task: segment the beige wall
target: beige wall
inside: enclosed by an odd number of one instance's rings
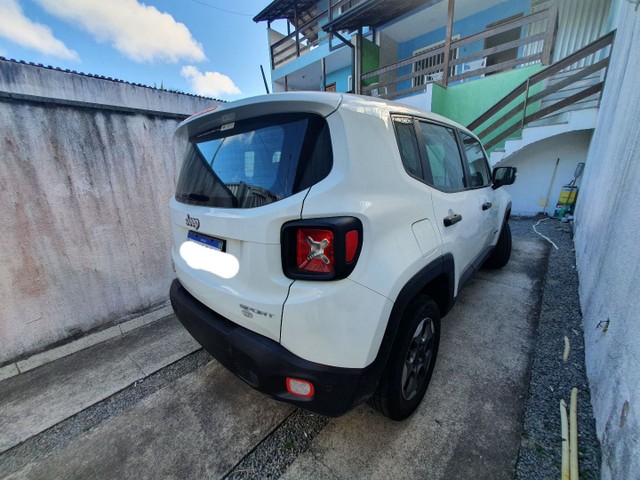
[[[173,275],[169,254],[170,234],[168,203],[174,189],[180,153],[173,141],[173,133],[183,115],[217,104],[209,99],[171,93],[32,66],[0,61],[0,230],[3,239],[0,254],[0,365],[90,331],[106,327],[167,304],[169,286]],[[105,107],[87,108],[86,101]],[[121,112],[120,107],[137,110]],[[47,90],[54,95],[42,97]]]

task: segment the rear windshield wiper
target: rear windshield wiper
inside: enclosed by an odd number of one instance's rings
[[[192,193],[184,193],[180,195],[181,199],[194,201],[197,202],[206,202],[210,201],[210,197],[206,195],[202,194]]]

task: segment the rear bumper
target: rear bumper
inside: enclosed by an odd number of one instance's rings
[[[171,285],[170,296],[173,308],[180,321],[189,332],[212,356],[233,373],[255,389],[271,397],[323,415],[332,416],[342,415],[367,398],[375,391],[381,370],[379,361],[362,369],[332,367],[308,361],[295,355],[274,341],[238,325],[219,315],[198,301],[184,289],[179,280],[175,279]],[[314,396],[310,398],[297,397],[287,392],[286,385],[286,377],[292,377],[310,381],[314,386]]]

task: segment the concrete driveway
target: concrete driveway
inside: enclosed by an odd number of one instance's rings
[[[0,436],[15,439],[0,456],[0,476],[11,478],[271,478],[358,479],[418,478],[441,479],[513,479],[518,452],[546,258],[547,247],[541,240],[515,237],[512,260],[503,271],[481,271],[462,292],[454,309],[444,320],[440,350],[431,385],[417,413],[405,422],[395,423],[382,418],[365,405],[340,418],[328,419],[303,412],[264,397],[243,384],[213,360],[163,383],[154,385],[155,377],[149,377],[151,394],[141,394],[128,404],[118,407],[116,397],[98,396],[92,408],[82,412],[89,419],[77,420],[81,414],[66,414],[40,428],[41,433],[20,434],[7,414],[0,414]],[[15,418],[34,415],[35,404],[25,408],[20,400],[28,389],[38,389],[27,373],[22,380],[9,379],[0,383],[0,408]],[[176,335],[184,334],[172,318],[168,320]],[[140,386],[128,384],[118,395],[126,397],[127,392]],[[48,378],[65,378],[48,365],[52,372]],[[68,360],[70,367],[81,368],[81,362]],[[57,395],[64,399],[65,390],[58,388]],[[85,359],[92,354],[84,350]]]

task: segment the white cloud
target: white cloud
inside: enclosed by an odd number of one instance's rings
[[[192,89],[196,94],[206,96],[217,96],[227,94],[237,94],[242,93],[234,83],[231,78],[218,72],[201,72],[194,66],[184,66],[181,70],[181,75],[189,81]]]
[[[50,28],[46,25],[34,22],[25,16],[21,8],[16,0],[0,0],[0,36],[25,48],[36,50],[43,54],[50,55],[63,59],[78,60],[78,53],[70,49],[61,41],[54,36]]]
[[[69,22],[87,31],[99,42],[108,42],[116,49],[130,59],[138,62],[167,61],[173,63],[183,60],[201,61],[206,59],[202,45],[195,40],[187,27],[182,23],[176,21],[170,14],[161,12],[154,7],[140,3],[136,0],[37,0],[38,3],[50,13]]]

